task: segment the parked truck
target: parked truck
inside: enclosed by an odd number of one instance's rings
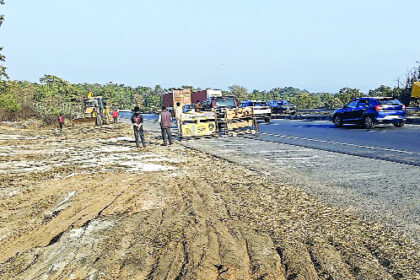
[[[176,105],[179,101],[181,107],[186,104],[191,104],[191,91],[188,89],[175,89],[162,95],[162,104],[172,113],[176,111],[177,105]]]
[[[213,89],[209,89],[205,90],[195,91],[191,93],[191,103],[194,104],[198,102],[204,103],[202,102],[204,101],[211,98],[212,97],[217,97],[222,96],[222,92],[221,90]]]

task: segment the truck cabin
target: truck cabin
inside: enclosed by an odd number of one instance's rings
[[[237,103],[236,99],[232,96],[219,96],[217,97],[213,97],[206,100],[202,103],[203,107],[203,108],[208,109],[230,108],[232,108],[237,107]]]

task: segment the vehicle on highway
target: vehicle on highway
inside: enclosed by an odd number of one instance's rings
[[[226,126],[225,114],[227,109],[229,109],[236,108],[238,104],[234,96],[215,96],[208,98],[202,102],[202,110],[205,111],[212,111],[216,113],[217,124],[217,128],[220,129],[225,128]]]
[[[266,102],[262,101],[250,100],[243,100],[239,106],[240,107],[252,107],[253,110],[253,114],[256,119],[261,119],[268,123],[271,121],[271,116],[272,112],[270,106],[266,106]]]
[[[369,129],[373,128],[376,124],[392,124],[396,127],[402,127],[405,123],[406,106],[398,100],[392,97],[363,97],[353,100],[343,107],[334,111],[332,118],[333,123],[337,127],[341,127],[345,124],[357,124],[362,125],[366,128]]]
[[[267,101],[266,105],[271,107],[272,113],[273,114],[285,114],[294,115],[296,112],[296,106],[293,104],[285,100],[272,100],[268,102]]]

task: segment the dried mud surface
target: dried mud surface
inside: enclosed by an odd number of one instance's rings
[[[313,197],[288,184],[279,184],[275,179],[235,164],[188,149],[176,143],[168,147],[162,147],[155,134],[147,133],[148,146],[143,149],[135,149],[130,128],[123,123],[110,127],[68,129],[61,133],[53,130],[24,130],[0,126],[0,279],[288,279],[420,279],[420,257],[418,245],[377,223],[370,223],[322,203]]]

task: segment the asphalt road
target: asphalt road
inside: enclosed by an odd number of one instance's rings
[[[258,135],[258,139],[266,141],[283,143],[305,147],[318,149],[365,157],[385,160],[395,162],[420,166],[420,126],[411,125],[407,125],[401,128],[396,128],[391,125],[380,125],[370,130],[355,126],[347,125],[342,128],[335,128],[331,121],[283,120],[274,120],[269,124],[259,123],[260,134]]]

